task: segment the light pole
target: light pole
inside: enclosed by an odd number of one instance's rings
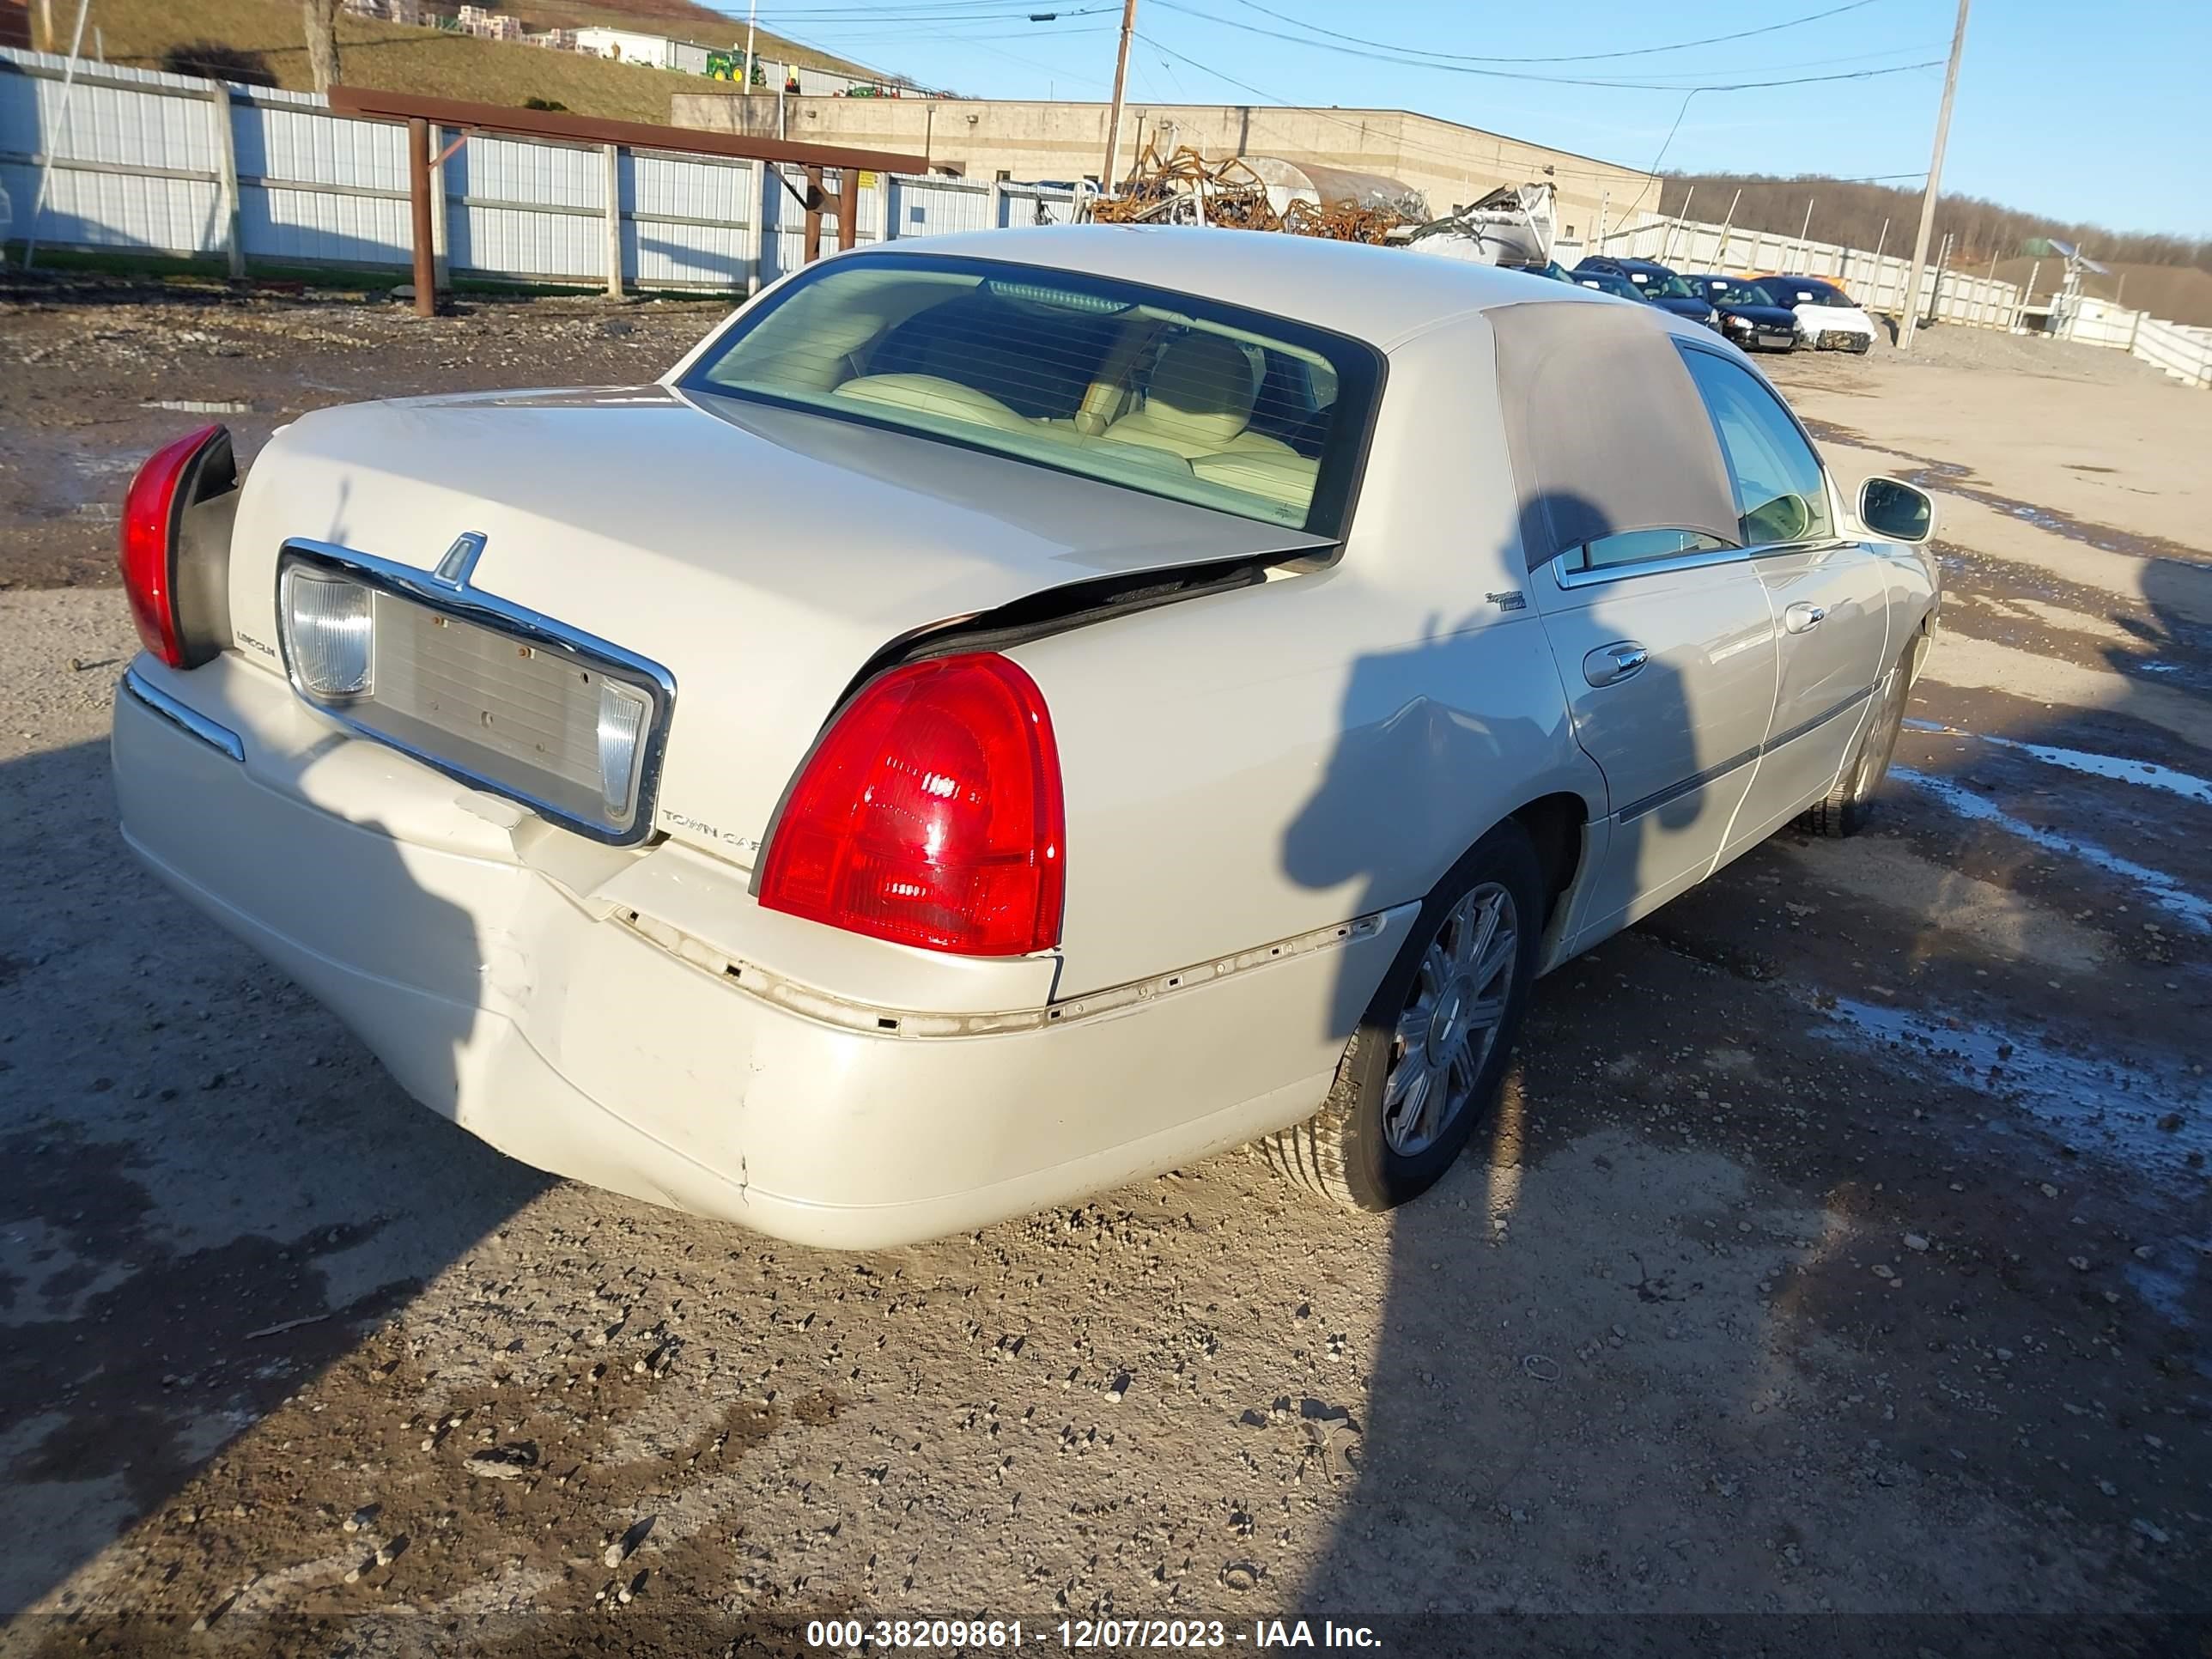
[[[1910,351],[1917,328],[1922,276],[1931,234],[1940,186],[1940,178],[1968,17],[1970,0],[1960,0],[1936,131],[1934,146],[1911,264],[1898,343],[1899,349]]]

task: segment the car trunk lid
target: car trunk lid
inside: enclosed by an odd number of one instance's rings
[[[949,444],[724,398],[696,403],[669,387],[651,386],[405,400],[318,411],[281,432],[252,469],[240,507],[231,560],[231,611],[241,646],[266,662],[276,656],[276,558],[285,540],[306,538],[431,571],[459,537],[482,536],[470,586],[621,646],[665,667],[678,686],[654,816],[661,830],[749,865],[787,781],[852,678],[890,641],[1049,590],[1111,578],[1318,550],[1322,538]]]

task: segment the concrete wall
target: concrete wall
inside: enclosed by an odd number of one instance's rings
[[[1594,234],[1601,211],[1611,224],[1656,204],[1658,191],[1647,173],[1404,111],[1286,109],[1261,106],[1130,105],[1124,118],[1122,166],[1125,172],[1146,142],[1156,139],[1163,153],[1188,143],[1212,161],[1240,154],[1266,155],[1396,177],[1425,194],[1433,213],[1446,213],[1498,185],[1549,179],[1559,187],[1561,234],[1583,240]],[[955,167],[970,179],[1077,179],[1103,173],[1108,106],[1103,104],[903,98],[896,100],[784,99],[785,137],[796,140],[925,154],[934,169]],[[732,88],[728,93],[675,94],[670,117],[674,125],[767,137],[776,135],[777,99],[771,94],[744,94]]]

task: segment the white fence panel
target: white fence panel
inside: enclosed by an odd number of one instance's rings
[[[638,285],[745,290],[757,276],[749,226],[753,209],[753,163],[626,150],[622,158],[623,260],[627,275]]]
[[[1074,216],[1074,197],[1073,191],[1047,187],[1009,183],[1000,185],[1001,206],[1000,223],[1008,227],[1073,222]]]
[[[993,190],[989,185],[932,176],[891,175],[889,179],[890,235],[896,237],[933,235],[989,228],[993,222]]]
[[[2168,375],[2197,387],[2212,386],[2212,331],[2188,328],[2145,316],[2141,317],[2130,349],[2133,355],[2164,370]]]
[[[412,239],[407,198],[405,131],[395,125],[348,119],[316,108],[234,101],[230,105],[240,185],[240,231],[246,255],[289,262],[406,264]]]
[[[516,276],[604,281],[606,274],[605,162],[601,149],[499,137],[472,137],[446,163],[450,264],[453,270]]]
[[[2069,323],[2064,328],[2065,336],[2076,343],[2127,350],[2134,343],[2141,313],[2097,298],[2084,295],[2080,299]]]
[[[41,240],[88,246],[192,254],[217,251],[224,245],[219,216],[215,109],[202,83],[165,76],[157,80],[199,88],[198,98],[151,95],[133,87],[79,80],[65,101],[60,80],[8,73],[0,76],[0,182],[14,203],[13,237],[31,234],[31,209],[38,196],[39,164],[51,143],[55,162],[35,233]],[[45,55],[9,53],[9,58],[60,65],[63,60]]]

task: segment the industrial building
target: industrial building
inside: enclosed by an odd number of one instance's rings
[[[1184,144],[1214,160],[1241,155],[1263,155],[1395,178],[1422,193],[1432,212],[1440,216],[1474,201],[1498,185],[1549,181],[1557,187],[1560,236],[1570,241],[1588,241],[1638,208],[1654,208],[1660,194],[1654,176],[1636,169],[1401,110],[1131,103],[1124,114],[1121,167],[1125,173],[1149,143],[1164,155]],[[1103,103],[900,98],[784,97],[732,88],[728,93],[681,93],[672,97],[672,124],[743,135],[926,154],[933,171],[1024,182],[1096,179],[1103,172],[1109,106]]]

